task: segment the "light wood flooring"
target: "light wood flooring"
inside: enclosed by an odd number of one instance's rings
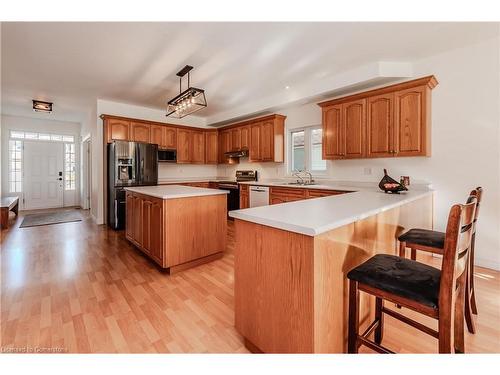
[[[228,224],[228,248],[223,259],[169,276],[164,273],[125,240],[123,233],[93,224],[84,210],[85,221],[22,229],[18,228],[22,220],[22,213],[17,220],[11,218],[12,227],[1,234],[1,327],[0,347],[4,353],[16,348],[47,352],[147,353],[151,352],[246,353],[242,338],[234,329],[233,288],[234,280],[233,269],[234,251],[233,224]],[[500,272],[477,268],[476,283],[479,312],[476,335],[466,334],[466,352],[500,352]],[[434,339],[387,316],[384,345],[398,352],[431,353],[437,352],[437,343]],[[422,319],[432,325],[436,322]],[[437,264],[436,259],[426,259]]]

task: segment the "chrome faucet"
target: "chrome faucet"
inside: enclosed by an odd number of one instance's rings
[[[307,184],[313,184],[314,182],[313,178],[311,173],[307,171],[302,171],[309,176],[309,180]]]
[[[304,180],[300,175],[301,171],[299,170],[296,171],[292,173],[294,174],[291,174],[295,177],[297,177],[297,183],[300,184],[305,184],[304,181]],[[300,178],[300,182],[299,180]]]

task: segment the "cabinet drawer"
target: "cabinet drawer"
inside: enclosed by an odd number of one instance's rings
[[[275,187],[271,187],[270,192],[271,194],[276,195],[290,196],[293,197],[305,198],[307,194],[307,190],[302,188],[289,188]]]
[[[338,195],[342,194],[347,193],[346,191],[328,190],[313,189],[309,189],[308,192],[308,197],[311,198],[323,197],[325,196]]]

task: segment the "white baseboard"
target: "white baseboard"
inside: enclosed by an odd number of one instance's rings
[[[494,270],[500,271],[500,260],[493,260],[489,259],[479,258],[476,256],[474,261],[476,266],[482,267]]]

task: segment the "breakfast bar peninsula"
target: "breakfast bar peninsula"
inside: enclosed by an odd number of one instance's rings
[[[235,220],[235,327],[244,338],[247,348],[255,352],[278,353],[341,353],[347,351],[348,285],[346,275],[349,271],[377,253],[396,254],[398,236],[406,229],[414,227],[432,229],[432,218],[433,196],[430,190],[412,191],[401,194],[386,194],[375,189],[365,189],[356,192],[239,210],[229,212]],[[360,332],[364,330],[373,318],[375,301],[363,293],[360,302]]]
[[[172,273],[220,258],[226,248],[227,210],[227,191],[215,189],[201,188],[178,185],[132,187],[126,188],[126,238],[160,266]]]

